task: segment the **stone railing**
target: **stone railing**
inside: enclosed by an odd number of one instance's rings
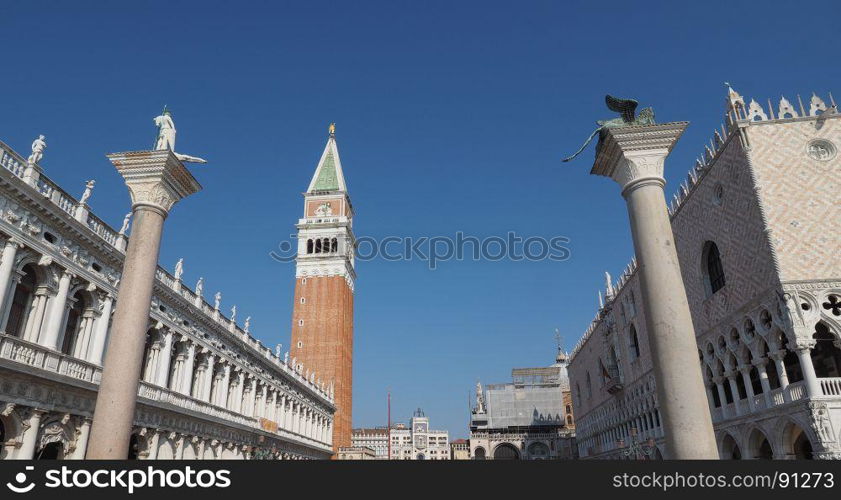
[[[41,172],[39,167],[36,178],[34,175],[28,184],[70,216],[75,217],[79,202]],[[27,162],[3,142],[0,142],[0,166],[27,183]],[[117,232],[90,212],[87,217],[87,226],[111,246],[116,246]]]
[[[109,244],[116,247],[118,238],[119,237],[118,232],[114,230],[98,217],[89,212],[88,217],[87,224],[89,228]]]
[[[46,348],[46,347],[0,333],[0,360],[8,360],[91,384],[98,385],[101,379],[101,368],[96,365]],[[255,429],[262,430],[259,420],[229,410],[146,382],[141,380],[137,397],[149,401],[171,405],[175,407]],[[329,448],[328,444],[307,436],[279,428],[274,435],[314,447]]]
[[[141,381],[138,393],[139,397],[156,402],[168,404],[187,410],[210,416],[225,421],[237,423],[245,426],[259,428],[259,424],[256,418],[245,416],[215,405],[157,386]]]
[[[818,378],[821,388],[823,396],[837,396],[841,397],[841,377],[834,377],[830,378]]]
[[[747,399],[742,399],[733,403],[726,404],[723,411],[721,407],[712,408],[711,413],[713,422],[718,422],[725,420],[723,416],[726,410],[728,420],[743,417],[769,408],[783,405],[801,400],[806,398],[806,394],[804,382],[800,381],[788,385],[785,389],[778,388],[771,391],[767,400],[763,393],[754,395],[752,412]],[[818,379],[822,381],[827,380],[826,385],[831,388],[823,388],[824,395],[833,395],[828,393],[835,386],[841,392],[841,378],[833,379]],[[765,402],[770,400],[770,406]]]
[[[97,365],[65,355],[59,352],[50,350],[40,345],[18,339],[4,334],[0,334],[0,359],[6,359],[29,366],[72,378],[80,381],[98,384],[101,376],[101,370]]]
[[[22,178],[26,167],[26,161],[24,160],[4,144],[0,143],[0,167],[1,167],[11,172],[16,176]]]

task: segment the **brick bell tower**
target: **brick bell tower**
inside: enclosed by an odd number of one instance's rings
[[[340,447],[351,445],[352,411],[353,301],[355,276],[354,265],[354,236],[352,230],[353,210],[345,182],[335,138],[335,126],[331,123],[327,142],[304,198],[304,217],[298,220],[298,246],[290,354],[295,361],[324,382],[333,383],[336,408],[333,429],[333,447],[335,452]]]

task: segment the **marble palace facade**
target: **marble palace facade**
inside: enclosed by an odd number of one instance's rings
[[[727,124],[715,136],[668,206],[675,243],[694,325],[698,352],[719,453],[722,458],[841,458],[841,261],[838,257],[841,231],[841,157],[841,118],[830,95],[829,103],[817,96],[793,102],[783,97],[776,106],[747,102],[731,88],[727,100]],[[577,426],[577,440],[580,458],[619,458],[634,429],[637,441],[655,440],[654,456],[662,456],[664,439],[645,323],[646,306],[642,301],[636,260],[632,260],[617,282],[608,277],[604,298],[597,315],[573,351],[569,368]]]
[[[117,293],[128,234],[113,229],[92,213],[86,202],[91,189],[78,201],[49,179],[35,160],[32,164],[0,142],[0,373],[0,459],[84,458],[112,313],[119,298]],[[181,282],[179,268],[174,275],[159,267],[155,282],[129,458],[154,459],[248,458],[319,459],[331,457],[334,407],[333,388],[308,368],[269,349],[242,327],[219,311],[219,296],[212,306],[203,298],[200,284],[195,291]]]

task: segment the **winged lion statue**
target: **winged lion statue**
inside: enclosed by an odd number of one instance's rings
[[[612,111],[619,113],[620,117],[607,120],[601,120],[596,122],[598,126],[591,134],[579,150],[570,156],[561,161],[568,162],[572,160],[585,150],[598,133],[599,137],[596,150],[596,155],[598,155],[606,129],[630,126],[655,124],[653,108],[648,107],[643,109],[636,116],[636,109],[638,105],[638,101],[631,99],[623,99],[612,96],[608,94],[605,97],[606,106]]]

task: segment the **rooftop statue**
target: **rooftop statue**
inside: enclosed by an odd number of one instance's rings
[[[622,99],[614,97],[610,95],[605,95],[605,101],[609,110],[620,113],[620,117],[608,120],[601,120],[596,122],[598,126],[588,138],[579,150],[572,155],[562,160],[564,162],[569,162],[575,158],[586,149],[596,135],[599,134],[599,140],[596,147],[596,156],[598,156],[606,129],[631,126],[648,125],[655,124],[653,108],[648,107],[641,110],[638,116],[635,116],[635,112],[638,105],[638,101],[631,99]]]
[[[92,190],[95,184],[95,179],[87,181],[85,189],[80,199],[79,204],[82,205],[86,204],[92,193]]]
[[[39,137],[33,142],[31,147],[32,153],[28,159],[28,164],[32,165],[37,163],[41,160],[43,156],[43,152],[46,147],[45,136],[40,134]]]
[[[130,220],[132,216],[132,212],[129,212],[124,218],[119,234],[124,235],[125,235],[128,229],[130,224]]]
[[[182,277],[184,268],[183,267],[184,263],[184,259],[180,258],[177,262],[174,269],[174,277],[176,281],[180,281]]]

